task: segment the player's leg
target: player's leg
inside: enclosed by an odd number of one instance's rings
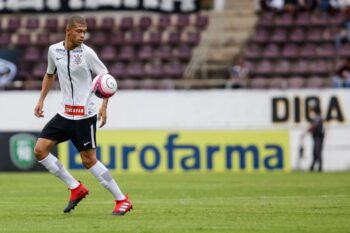
[[[123,194],[114,178],[106,167],[106,166],[96,159],[96,149],[88,149],[80,152],[81,157],[84,165],[97,179],[101,185],[107,189],[113,196],[116,202],[116,205],[112,213],[115,215],[123,215],[132,209],[132,204],[128,197]]]
[[[60,179],[71,189],[77,188],[79,184],[63,166],[59,160],[52,154],[50,152],[54,145],[61,141],[65,141],[64,128],[64,121],[63,117],[57,115],[51,119],[44,128],[41,133],[38,139],[34,149],[34,153],[38,162],[42,164],[49,172],[56,176]]]
[[[79,201],[87,195],[88,190],[79,183],[64,167],[60,161],[53,155],[50,152],[53,146],[58,142],[66,141],[68,139],[66,135],[67,123],[68,121],[59,115],[58,114],[50,120],[44,128],[41,133],[34,149],[34,153],[39,163],[40,163],[51,173],[56,176],[64,182],[68,187],[71,191],[69,202],[71,203],[73,201],[74,203],[70,205],[68,203],[68,209],[66,208],[64,212],[68,212],[76,206]]]
[[[317,161],[316,144],[315,139],[314,141],[313,150],[313,154],[312,152],[313,156],[312,163],[310,169],[310,171],[313,171],[314,169],[314,167]]]
[[[113,212],[115,214],[122,215],[129,211],[132,207],[131,203],[127,196],[122,193],[118,185],[104,164],[97,160],[96,155],[96,126],[97,116],[81,120],[76,122],[74,132],[79,132],[74,134],[71,138],[73,143],[80,153],[82,161],[85,167],[95,176],[102,186],[111,192],[116,201],[116,207]]]

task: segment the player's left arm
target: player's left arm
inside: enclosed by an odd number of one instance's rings
[[[107,110],[108,100],[109,100],[108,98],[104,98],[102,102],[102,106],[101,104],[98,115],[98,121],[100,121],[100,125],[99,128],[101,128],[106,124],[107,120]]]

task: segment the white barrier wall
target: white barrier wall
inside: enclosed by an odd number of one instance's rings
[[[306,138],[305,147],[305,157],[302,161],[298,161],[298,149],[300,142],[300,134],[307,128],[309,115],[308,110],[313,103],[320,103],[323,117],[325,118],[327,131],[324,150],[324,164],[326,170],[350,170],[350,126],[349,122],[350,110],[350,92],[346,90],[286,90],[276,91],[264,90],[260,91],[230,90],[210,90],[204,91],[121,91],[109,101],[108,120],[105,130],[232,130],[288,130],[290,137],[290,144],[291,164],[294,169],[307,169],[311,159],[311,137]],[[39,97],[39,92],[1,92],[0,99],[1,118],[0,123],[0,132],[9,131],[40,131],[45,123],[55,114],[57,107],[60,103],[60,93],[56,92],[49,93],[44,106],[45,118],[37,119],[33,114],[35,105]]]

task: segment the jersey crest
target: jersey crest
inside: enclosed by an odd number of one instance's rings
[[[77,54],[73,56],[75,58],[73,60],[74,64],[78,64],[77,65],[81,64],[82,60],[81,57],[83,56],[81,54]]]

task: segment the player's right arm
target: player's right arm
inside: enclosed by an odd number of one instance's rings
[[[34,113],[36,117],[44,117],[43,113],[44,113],[43,109],[44,103],[45,97],[46,99],[47,94],[52,87],[55,81],[56,75],[57,74],[50,74],[46,73],[43,79],[41,92],[40,97],[36,106],[34,110]]]

